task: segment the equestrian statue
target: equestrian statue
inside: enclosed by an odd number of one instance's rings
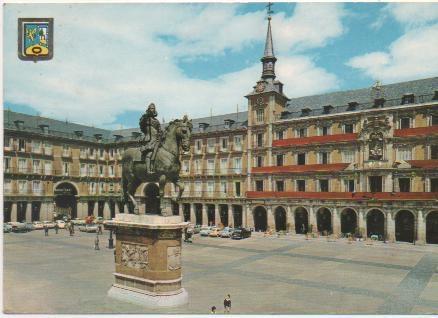
[[[180,199],[184,190],[184,185],[180,180],[179,174],[181,169],[180,156],[180,151],[188,152],[190,149],[190,139],[193,126],[191,120],[185,115],[182,120],[178,119],[169,122],[163,131],[159,122],[156,118],[157,112],[154,104],[152,102],[148,107],[144,115],[140,118],[139,125],[143,135],[138,141],[138,146],[126,149],[122,157],[122,186],[123,196],[122,201],[128,205],[129,212],[137,214],[139,210],[134,196],[137,188],[142,182],[158,182],[159,186],[160,211],[155,212],[165,214],[163,209],[164,201],[164,190],[166,183],[171,182],[178,188],[178,195],[177,200]]]

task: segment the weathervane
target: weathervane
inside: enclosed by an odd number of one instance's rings
[[[274,12],[271,7],[275,4],[271,2],[268,2],[268,5],[266,5],[266,8],[268,8],[267,11],[269,21],[271,18],[271,14],[274,13]]]

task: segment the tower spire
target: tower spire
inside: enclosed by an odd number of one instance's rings
[[[264,55],[261,59],[263,66],[262,75],[262,79],[266,80],[270,79],[272,80],[276,78],[275,71],[275,63],[277,59],[275,57],[274,52],[272,35],[271,26],[271,15],[273,12],[271,8],[273,3],[269,2],[267,6],[268,22],[268,26],[265,44]]]

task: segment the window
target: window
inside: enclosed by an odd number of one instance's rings
[[[213,196],[214,192],[214,181],[208,181],[207,184],[207,195],[209,196]]]
[[[263,165],[263,157],[261,156],[257,156],[255,159],[256,163],[255,161],[255,166],[258,167],[262,167]]]
[[[430,181],[430,192],[438,192],[438,178],[431,178]]]
[[[104,158],[104,155],[105,153],[104,149],[99,149],[99,154],[100,158]]]
[[[32,172],[36,174],[40,173],[40,161],[38,160],[33,160],[33,170]]]
[[[306,184],[305,180],[296,180],[296,185],[297,191],[301,192],[305,192]]]
[[[109,192],[112,193],[114,192],[114,184],[113,183],[109,183]]]
[[[196,181],[195,184],[195,196],[201,196],[202,192],[202,183],[200,181]]]
[[[404,118],[400,118],[399,123],[400,129],[406,129],[411,127],[411,118],[409,117],[402,117]]]
[[[234,150],[239,151],[241,150],[242,144],[241,146],[242,137],[240,136],[234,136]]]
[[[36,180],[32,182],[32,191],[33,193],[37,193],[37,194],[42,192],[41,186],[41,182],[38,180]]]
[[[431,125],[433,126],[438,125],[438,113],[437,115],[433,114],[435,115],[431,115]]]
[[[94,176],[94,165],[88,165],[88,176]]]
[[[215,166],[214,168],[215,164],[214,159],[208,159],[207,164],[207,173],[211,175],[212,174],[214,174]]]
[[[431,145],[430,148],[430,159],[438,159],[438,145]]]
[[[19,193],[27,193],[27,181],[19,180],[18,183],[18,189]]]
[[[94,182],[90,182],[89,185],[89,193],[91,194],[95,194],[96,192],[96,184]]]
[[[221,196],[226,196],[227,192],[227,183],[226,181],[222,181],[221,180],[220,185]]]
[[[402,97],[402,101],[401,103],[402,105],[407,104],[415,103],[414,102],[414,94],[406,94]]]
[[[228,148],[228,138],[221,138],[221,150],[227,150]]]
[[[263,180],[256,180],[255,183],[256,187],[256,191],[263,191]]]
[[[296,130],[296,137],[302,138],[307,137],[307,129],[305,128],[300,128]]]
[[[410,178],[400,178],[398,179],[399,183],[399,191],[402,192],[410,192]]]
[[[82,147],[80,149],[80,156],[81,158],[85,158],[86,156],[86,148]]]
[[[88,152],[91,158],[92,157],[94,156],[94,148],[90,148],[89,147]]]
[[[412,149],[408,147],[397,148],[398,155],[398,159],[401,160],[411,160],[412,158]]]
[[[329,135],[330,128],[328,126],[324,126],[320,128],[320,135],[323,136]]]
[[[328,164],[329,162],[329,153],[327,152],[320,152],[319,155],[319,163],[322,164]]]
[[[104,193],[105,192],[104,187],[105,184],[104,183],[100,183],[99,192],[100,193]]]
[[[114,156],[114,149],[109,149],[109,157],[112,159]]]
[[[235,193],[236,197],[240,197],[241,195],[241,183],[239,182],[235,182]]]
[[[52,153],[52,147],[51,143],[48,142],[44,142],[44,153],[47,155],[51,155]]]
[[[353,150],[346,150],[342,152],[342,159],[343,163],[351,163],[355,162],[355,154]]]
[[[11,193],[12,191],[12,184],[11,180],[4,180],[4,193]]]
[[[224,158],[221,158],[220,163],[220,170],[222,174],[226,174],[227,173],[228,165],[228,159]]]
[[[211,153],[215,152],[215,144],[216,140],[214,139],[208,139],[207,142],[207,149],[209,153]]]
[[[377,192],[382,192],[382,176],[370,176],[369,179],[369,184],[370,192],[374,193]]]
[[[110,167],[109,165],[109,173],[110,177],[114,177],[115,175],[115,167],[111,165]]]
[[[300,165],[305,165],[306,163],[306,154],[304,153],[301,153],[297,154],[297,164]]]
[[[87,175],[87,171],[86,166],[85,164],[81,164],[80,169],[80,176],[84,177],[85,176]]]
[[[19,172],[21,173],[25,173],[29,172],[27,170],[27,160],[25,159],[20,159],[18,160],[18,164]]]
[[[32,151],[36,153],[40,153],[41,152],[41,148],[42,144],[41,141],[33,141],[32,147]]]
[[[4,157],[4,172],[10,172],[11,166],[11,158],[7,157]]]
[[[63,175],[68,176],[69,172],[69,164],[68,162],[64,162],[63,165]]]
[[[44,171],[45,175],[51,175],[52,173],[52,162],[48,161],[46,161],[44,165]]]
[[[25,151],[26,145],[26,141],[23,139],[19,139],[18,142],[19,140],[19,145],[18,150],[21,151]]]
[[[283,166],[284,159],[284,155],[282,154],[277,154],[276,157],[276,165],[279,166]]]
[[[284,181],[282,180],[277,180],[276,183],[276,191],[281,192],[285,191],[284,190]]]
[[[70,154],[70,147],[67,145],[63,145],[63,156],[69,156]]]
[[[103,177],[104,175],[104,166],[102,165],[97,166],[99,167],[99,173],[100,177]]]
[[[257,141],[257,147],[263,147],[263,135],[262,133],[258,133],[256,137]]]
[[[240,174],[242,171],[241,158],[234,158],[234,171],[236,174]]]
[[[276,131],[276,139],[279,140],[283,140],[284,136],[284,130],[278,130],[280,131]]]
[[[182,165],[182,169],[183,173],[189,173],[189,162],[188,160],[184,160]]]
[[[325,179],[320,179],[319,182],[319,191],[322,192],[329,192],[329,180]]]
[[[263,123],[264,121],[264,110],[262,109],[258,109],[256,112],[256,119],[257,123]]]
[[[354,179],[346,179],[348,180],[344,180],[345,193],[346,192],[355,192],[355,184]]]
[[[200,174],[201,172],[201,161],[197,159],[197,161],[196,159],[194,163],[195,167],[195,173]]]
[[[4,148],[5,148],[9,149],[11,146],[11,138],[9,137],[4,137]]]
[[[354,125],[350,123],[346,124],[343,125],[344,133],[354,133]]]
[[[202,151],[202,140],[196,140],[195,143],[195,149],[196,153],[201,153]]]

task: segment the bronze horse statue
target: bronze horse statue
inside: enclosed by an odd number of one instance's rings
[[[184,190],[184,185],[180,180],[179,176],[181,165],[179,158],[180,156],[180,148],[185,152],[190,151],[190,141],[192,129],[192,122],[185,117],[183,120],[176,119],[170,122],[164,131],[161,143],[157,150],[154,160],[154,168],[152,173],[148,173],[145,163],[136,159],[141,158],[141,151],[138,147],[128,148],[124,153],[122,157],[122,179],[123,203],[128,205],[129,212],[138,214],[138,207],[134,196],[136,190],[141,183],[146,182],[159,182],[159,191],[160,203],[163,202],[165,184],[171,182],[179,189],[178,199],[180,199]]]

